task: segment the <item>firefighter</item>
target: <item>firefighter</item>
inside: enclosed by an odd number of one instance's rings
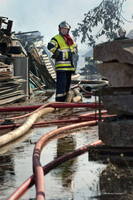
[[[64,21],[59,24],[59,34],[55,35],[48,44],[47,47],[50,52],[52,52],[52,57],[55,61],[56,79],[56,96],[55,100],[59,102],[65,102],[67,98],[67,95],[69,91],[71,83],[71,77],[75,70],[74,62],[73,61],[74,55],[78,54],[77,53],[77,46],[76,44],[69,34],[69,33],[71,26],[65,21]]]

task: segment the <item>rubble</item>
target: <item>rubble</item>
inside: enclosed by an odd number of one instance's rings
[[[0,95],[1,93],[0,101],[0,105],[2,105],[14,102],[18,102],[18,100],[25,100],[32,97],[31,96],[36,96],[36,92],[41,91],[43,92],[48,89],[55,89],[55,82],[56,76],[54,68],[54,64],[50,58],[47,51],[43,41],[43,37],[39,31],[26,32],[22,33],[23,32],[16,33],[12,32],[13,21],[9,20],[4,17],[0,17]]]

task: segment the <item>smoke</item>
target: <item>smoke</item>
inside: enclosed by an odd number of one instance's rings
[[[45,15],[47,8],[47,3],[46,5],[45,1],[39,0],[25,0],[21,1],[17,0],[0,0],[0,12],[2,16],[7,17],[14,21],[13,29],[14,28],[17,32],[17,30],[26,31],[37,29],[43,25],[44,23],[43,19],[46,19],[46,15]]]
[[[44,35],[44,39],[48,41],[49,41],[54,34],[57,34],[58,30],[58,25],[61,21],[65,20],[68,21],[72,28],[73,29],[77,28],[77,23],[82,21],[83,17],[84,17],[84,13],[86,13],[92,8],[99,4],[102,0],[95,0],[91,1],[85,0],[69,0],[65,1],[61,0],[22,0],[24,1],[18,0],[0,0],[0,16],[4,16],[7,17],[14,22],[13,25],[13,31],[17,32],[20,31],[33,31],[37,30],[41,32],[42,35]],[[129,5],[129,6],[131,8],[126,9],[127,13],[129,11],[127,10],[132,8],[133,7]],[[131,0],[127,0],[128,3]]]

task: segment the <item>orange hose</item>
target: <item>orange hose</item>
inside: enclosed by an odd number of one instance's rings
[[[87,152],[90,146],[94,146],[103,145],[102,141],[100,140],[97,141],[92,143],[93,144],[84,145],[84,146],[79,148],[72,152],[71,152],[59,157],[56,159],[50,162],[43,167],[44,173],[44,175],[48,174],[50,171],[62,163],[67,161],[78,156],[83,154],[83,153]],[[35,183],[35,175],[30,176],[24,183],[23,183],[17,188],[15,192],[11,194],[9,198],[6,200],[17,200],[21,198],[27,190],[31,188]]]
[[[49,140],[65,131],[70,130],[76,128],[92,125],[96,125],[98,123],[95,121],[84,122],[70,125],[63,127],[60,128],[52,131],[42,136],[36,144],[34,149],[33,156],[33,169],[35,176],[36,194],[36,200],[44,200],[45,198],[44,181],[44,176],[43,169],[40,163],[40,156],[42,148],[46,145]],[[71,134],[69,133],[68,133],[66,134]]]

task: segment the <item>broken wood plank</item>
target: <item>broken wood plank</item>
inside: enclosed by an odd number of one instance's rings
[[[23,99],[27,96],[23,95],[18,95],[20,96],[17,96],[9,98],[2,100],[0,100],[0,105],[2,105],[14,102],[20,99]]]

